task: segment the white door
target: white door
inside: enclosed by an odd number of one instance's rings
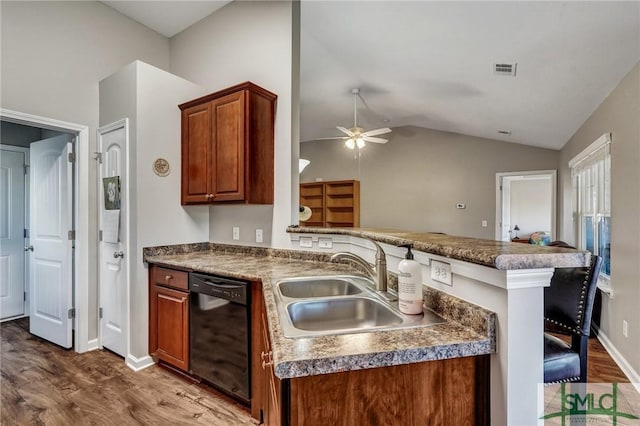
[[[25,306],[25,230],[25,153],[1,150],[0,181],[0,318],[4,319],[23,315]]]
[[[30,254],[30,332],[36,335],[66,348],[72,347],[72,321],[70,311],[72,307],[72,258],[73,242],[70,237],[72,226],[72,199],[73,195],[72,164],[68,159],[72,149],[68,134],[55,137],[30,144],[30,240],[33,250]]]
[[[128,123],[126,119],[98,129],[98,146],[101,154],[102,162],[99,175],[100,230],[102,235],[99,252],[100,260],[100,304],[102,316],[100,322],[101,346],[125,357],[127,330],[126,325],[129,253],[128,246],[128,192],[127,159]],[[103,179],[119,176],[120,186],[119,190],[120,198],[120,206],[119,213],[115,210],[106,210]],[[110,222],[113,218],[114,213],[120,218],[116,240],[108,237]]]

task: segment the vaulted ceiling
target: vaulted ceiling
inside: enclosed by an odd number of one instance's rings
[[[301,1],[301,142],[341,134],[334,126],[352,127],[353,121],[353,100],[350,89],[360,88],[362,97],[358,102],[358,121],[365,129],[411,125],[559,150],[640,59],[640,2],[535,2],[327,1]],[[229,2],[223,1],[109,2],[110,6],[169,37]],[[495,63],[517,64],[515,76],[494,75]],[[157,30],[160,20],[167,28]],[[499,134],[500,130],[509,131],[510,135]]]

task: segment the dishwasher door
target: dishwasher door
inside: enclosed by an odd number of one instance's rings
[[[202,274],[190,273],[189,286],[191,294],[190,329],[190,364],[192,373],[227,393],[247,403],[250,397],[250,283]]]

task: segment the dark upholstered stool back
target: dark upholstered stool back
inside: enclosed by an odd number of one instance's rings
[[[598,278],[602,264],[602,257],[592,255],[590,267],[579,268],[556,268],[549,287],[544,290],[544,299],[545,330],[572,335],[572,345],[564,345],[560,340],[545,334],[545,382],[576,381],[586,382],[586,363],[588,339],[590,332],[590,326]]]

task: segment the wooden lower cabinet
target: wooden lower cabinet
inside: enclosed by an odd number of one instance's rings
[[[349,426],[354,425],[490,425],[488,391],[489,359],[487,355],[479,356],[368,369],[280,380],[274,377],[277,382],[274,388],[268,390],[268,398],[274,402],[268,405],[264,419],[264,425],[316,426],[335,425]]]
[[[184,284],[188,282],[188,273],[181,271],[174,271],[152,265],[150,271],[149,302],[149,352],[161,360],[183,371],[188,371],[189,367],[189,293],[183,290]]]

